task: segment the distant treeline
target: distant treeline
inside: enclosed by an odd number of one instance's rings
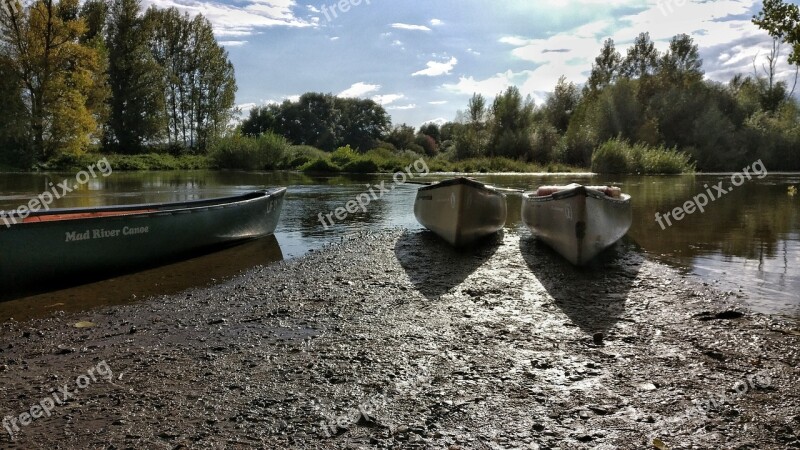
[[[648,33],[641,33],[623,57],[611,39],[605,41],[582,88],[562,78],[540,106],[511,86],[491,101],[476,93],[452,122],[414,127],[403,124],[393,126],[385,109],[373,101],[310,92],[296,100],[254,108],[238,129],[230,129],[236,89],[233,68],[224,49],[215,40],[210,23],[203,16],[190,17],[173,8],[142,11],[139,0],[38,0],[26,8],[14,0],[16,8],[0,8],[0,159],[0,165],[28,168],[39,164],[66,165],[91,149],[122,154],[159,153],[202,155],[182,162],[159,157],[119,159],[132,167],[209,165],[228,168],[267,169],[385,170],[399,161],[425,155],[442,168],[474,167],[480,170],[581,167],[607,172],[670,173],[692,171],[737,171],[760,158],[770,170],[800,170],[800,108],[793,96],[795,86],[775,79],[782,43],[790,46],[789,64],[800,65],[800,9],[779,0],[765,0],[763,11],[752,21],[775,39],[766,64],[755,64],[750,75],[737,75],[726,84],[705,80],[698,48],[687,34],[675,35],[665,53],[658,52]]]
[[[768,62],[749,75],[737,75],[726,84],[704,80],[698,49],[690,36],[683,34],[673,37],[665,54],[658,51],[647,33],[641,33],[623,57],[611,39],[606,40],[582,89],[562,78],[544,103],[536,106],[530,97],[524,99],[517,87],[510,87],[490,102],[477,93],[451,123],[425,125],[418,130],[403,123],[393,127],[383,108],[370,100],[341,99],[330,94],[308,93],[296,100],[253,109],[240,128],[245,138],[254,138],[268,131],[283,136],[292,144],[312,146],[329,152],[347,145],[364,153],[375,147],[396,152],[409,151],[451,161],[499,157],[542,165],[563,164],[605,171],[667,173],[691,171],[736,171],[759,159],[775,170],[800,170],[800,108],[792,95],[795,87],[774,79],[783,41],[793,46],[790,62],[797,64],[800,23],[796,5],[786,5],[777,0],[766,0],[763,12],[753,21],[774,37],[772,54],[767,55]],[[224,144],[229,156],[237,145]]]
[[[224,49],[216,42],[210,22],[200,15],[191,17],[174,8],[142,10],[139,0],[38,0],[25,7],[17,0],[10,0],[11,7],[0,6],[0,163],[25,168],[56,158],[78,156],[97,146],[106,152],[138,153],[155,149],[175,153],[204,153],[208,144],[225,133],[232,116],[236,89],[233,67]]]

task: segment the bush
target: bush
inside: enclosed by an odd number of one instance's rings
[[[289,147],[286,138],[268,132],[256,137],[248,137],[236,135],[219,139],[213,144],[209,153],[212,160],[218,168],[227,169],[256,170],[270,170],[284,167],[287,151]]]
[[[611,174],[630,173],[630,168],[628,162],[628,144],[618,138],[609,140],[602,144],[599,148],[595,150],[592,156],[591,168],[593,172],[607,174]]]
[[[339,167],[326,158],[319,158],[308,162],[300,167],[299,170],[306,172],[335,173],[341,171],[340,167]]]
[[[304,165],[313,160],[326,158],[327,154],[323,151],[311,146],[290,146],[285,159],[284,168],[287,169],[292,169],[299,170]]]
[[[376,162],[369,158],[359,158],[355,160],[348,163],[342,167],[342,171],[352,173],[375,173],[379,171],[379,168]]]
[[[343,147],[340,147],[330,154],[330,160],[337,165],[342,167],[349,163],[358,159],[359,155],[348,145]]]
[[[694,172],[694,165],[690,163],[690,156],[675,149],[668,149],[662,146],[656,147],[651,147],[641,143],[632,146],[621,138],[617,138],[606,141],[595,151],[592,157],[592,171],[605,174],[633,173],[650,174],[674,174]]]

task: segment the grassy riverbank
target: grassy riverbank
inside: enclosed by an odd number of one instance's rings
[[[282,137],[266,134],[256,138],[236,136],[219,140],[206,155],[187,154],[176,156],[167,153],[125,154],[106,154],[90,152],[79,156],[63,155],[33,168],[40,171],[74,171],[81,170],[103,158],[107,159],[110,166],[117,171],[157,171],[215,169],[226,170],[267,171],[283,170],[313,173],[397,173],[422,158],[431,172],[478,173],[558,173],[580,172],[649,174],[694,173],[694,165],[687,154],[662,147],[650,147],[640,144],[632,145],[620,139],[610,140],[599,147],[594,153],[591,167],[578,167],[559,162],[540,163],[498,156],[489,156],[460,159],[452,152],[443,152],[429,157],[409,150],[399,151],[381,147],[362,153],[346,146],[329,153],[310,146],[289,145]],[[0,166],[0,171],[15,171],[10,167]]]

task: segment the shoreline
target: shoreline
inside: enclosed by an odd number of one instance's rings
[[[724,294],[620,244],[584,270],[574,268],[534,240],[508,232],[468,252],[457,252],[426,232],[400,230],[357,235],[308,255],[249,271],[219,285],[81,313],[57,313],[48,318],[0,324],[0,415],[18,417],[61,388],[107,363],[111,381],[99,375],[72,398],[18,430],[15,442],[0,428],[0,448],[117,446],[138,448],[160,446],[203,448],[262,446],[268,448],[506,448],[651,448],[655,438],[672,448],[789,448],[800,446],[800,369],[800,324],[794,319],[756,314],[727,302]],[[90,322],[93,326],[76,328],[78,322]]]

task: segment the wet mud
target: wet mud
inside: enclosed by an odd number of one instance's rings
[[[505,232],[467,251],[454,250],[428,232],[399,230],[356,236],[307,256],[255,269],[222,284],[138,302],[0,325],[0,415],[7,417],[0,432],[0,448],[253,448],[586,449],[699,448],[761,449],[800,448],[800,326],[794,319],[754,314],[728,301],[728,295],[645,257],[631,242],[622,242],[585,268],[575,268],[525,233]]]

